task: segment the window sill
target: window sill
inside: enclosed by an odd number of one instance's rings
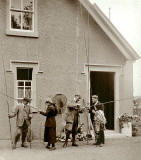
[[[11,36],[16,36],[27,37],[31,37],[38,38],[39,37],[38,32],[24,32],[20,31],[22,32],[18,31],[14,31],[8,30],[6,31],[6,35]]]

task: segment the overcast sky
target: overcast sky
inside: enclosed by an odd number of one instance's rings
[[[141,0],[90,0],[91,2],[95,2],[105,14],[109,19],[109,7],[110,9],[110,19],[111,21],[120,32],[123,36],[131,45],[141,57]],[[134,65],[134,96],[141,96],[141,60],[138,60]]]

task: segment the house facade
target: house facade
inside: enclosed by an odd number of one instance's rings
[[[35,113],[32,122],[32,129],[36,138],[40,138],[44,123],[44,118],[37,114],[39,108],[44,108],[44,102],[46,97],[58,94],[62,94],[71,100],[75,94],[80,94],[89,103],[91,94],[98,94],[101,102],[105,103],[105,114],[108,121],[107,124],[107,129],[119,131],[118,122],[118,118],[123,112],[132,113],[133,105],[133,62],[140,57],[136,53],[99,9],[96,5],[92,5],[88,0],[10,0],[0,0],[0,57],[0,106],[1,110],[0,117],[0,139],[9,139],[9,123],[7,115],[9,110],[11,112],[13,107],[25,96],[29,97]],[[15,124],[15,118],[10,121],[13,133]],[[61,125],[58,117],[58,126]]]

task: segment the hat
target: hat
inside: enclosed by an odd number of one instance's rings
[[[54,104],[51,98],[49,97],[48,97],[45,102],[45,103],[49,103]]]
[[[28,97],[24,97],[23,100],[24,101],[30,102],[31,101]]]
[[[75,98],[76,96],[79,97],[81,100],[81,96],[79,94],[75,94]]]
[[[98,95],[92,95],[92,97],[98,99]]]

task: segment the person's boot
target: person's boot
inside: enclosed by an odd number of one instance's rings
[[[50,144],[47,144],[46,148],[48,149],[52,148],[50,146]]]
[[[55,150],[56,150],[56,149],[55,145],[54,147],[52,147],[51,146],[50,151]]]
[[[99,146],[99,147],[103,147],[103,146],[102,142]]]
[[[78,147],[77,146],[79,145],[74,142],[72,144],[72,146]]]
[[[72,141],[72,146],[78,147],[76,146],[78,146],[75,141],[75,136],[73,136]]]
[[[27,148],[28,146],[23,142],[22,141],[21,147]]]
[[[53,142],[51,149],[50,147],[50,151],[57,149],[56,148],[54,143]]]

